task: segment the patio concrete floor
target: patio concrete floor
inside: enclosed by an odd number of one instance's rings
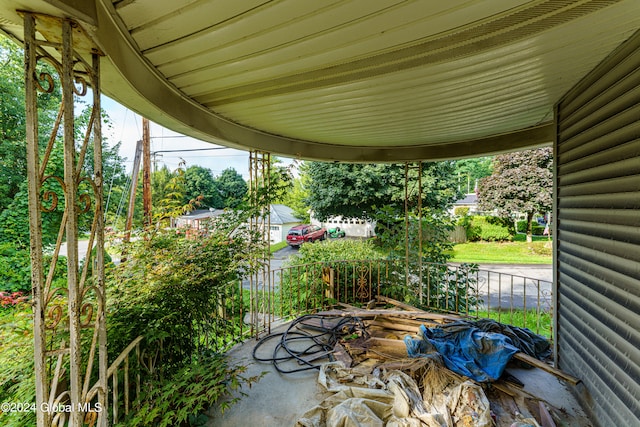
[[[235,347],[227,353],[232,363],[248,366],[246,376],[258,375],[262,372],[267,372],[260,381],[248,389],[243,389],[247,396],[221,414],[219,408],[215,406],[208,411],[210,418],[207,427],[275,427],[294,426],[297,420],[306,412],[317,405],[330,395],[317,384],[318,370],[284,374],[279,373],[271,363],[256,362],[253,357],[254,348],[258,341],[251,339]],[[510,364],[507,370],[524,384],[523,390],[546,401],[563,412],[566,416],[559,425],[571,427],[587,427],[592,425],[570,390],[577,392],[581,389],[581,385],[573,386],[540,369],[523,369],[514,367]],[[260,347],[257,353],[259,357],[267,357],[271,355],[278,339],[268,341]],[[272,333],[279,333],[288,329],[289,323],[272,326]]]
[[[253,350],[257,343],[254,338],[235,347],[227,353],[232,364],[240,364],[248,367],[246,376],[254,376],[266,371],[266,375],[249,389],[242,389],[247,395],[221,415],[218,407],[213,407],[208,414],[211,418],[207,426],[242,427],[275,427],[294,426],[297,420],[308,410],[315,406],[323,400],[325,395],[317,384],[318,370],[311,370],[302,372],[283,374],[277,371],[272,363],[263,363],[255,361],[253,357]],[[273,351],[277,340],[271,340],[261,347],[259,355],[268,357]],[[284,332],[290,323],[272,327],[272,333]]]

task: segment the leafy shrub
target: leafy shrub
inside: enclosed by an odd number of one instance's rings
[[[469,220],[466,224],[466,236],[468,241],[477,241],[481,240],[481,233],[482,229],[480,225],[476,223],[475,223],[471,220]]]
[[[6,308],[15,306],[26,301],[29,298],[21,292],[15,292],[11,293],[0,291],[0,308]]]
[[[478,266],[474,264],[465,264],[455,267],[450,265],[425,262],[421,264],[410,263],[408,280],[406,280],[405,267],[402,263],[393,263],[390,279],[381,290],[383,295],[406,303],[422,309],[434,309],[451,312],[466,313],[475,308],[480,301],[477,297],[477,276]]]
[[[298,257],[291,257],[286,265],[289,266],[311,264],[317,262],[325,263],[335,261],[354,260],[382,259],[385,257],[383,252],[374,247],[373,242],[369,240],[335,239],[337,240],[328,240],[321,244],[305,244],[300,247]]]
[[[0,289],[11,292],[22,291],[31,291],[31,272],[30,255],[28,249],[18,249],[11,243],[0,243]]]
[[[149,350],[155,352],[154,370],[143,372],[144,392],[139,403],[143,406],[129,421],[133,425],[184,425],[196,419],[199,412],[240,384],[255,380],[242,378],[242,368],[229,369],[216,354],[227,349],[239,335],[242,305],[238,284],[244,274],[249,274],[255,267],[249,263],[251,253],[263,249],[258,237],[237,228],[244,221],[233,214],[217,217],[202,234],[189,239],[170,231],[154,233],[127,246],[125,262],[109,270],[107,280],[109,296],[108,303],[108,325],[109,357],[112,361],[132,340],[141,334],[145,338],[142,352]]]
[[[532,225],[532,235],[543,235],[545,227],[538,224],[539,223],[533,222]],[[523,220],[517,222],[517,229],[519,233],[526,233],[527,229],[527,221]]]
[[[512,226],[508,220],[496,217],[474,216],[471,219],[467,228],[467,239],[470,241],[476,241],[480,240],[485,241],[510,241],[513,237]]]
[[[0,402],[35,403],[35,377],[33,351],[33,319],[31,308],[27,303],[20,302],[13,306],[0,311],[0,367]],[[35,412],[29,411],[22,412],[12,412],[1,415],[2,425],[8,427],[19,427],[36,424]]]
[[[470,209],[469,207],[459,206],[454,208],[454,215],[461,217],[465,217],[468,216]]]
[[[163,367],[169,373],[191,362],[201,346],[199,336],[205,335],[213,337],[221,326],[232,328],[234,318],[240,316],[240,307],[236,306],[233,311],[226,311],[225,301],[236,293],[241,273],[250,271],[247,254],[253,250],[251,244],[239,234],[230,239],[226,233],[212,232],[202,237],[187,239],[173,232],[160,232],[147,239],[143,239],[131,244],[127,251],[127,261],[110,271],[108,279],[110,296],[108,308],[109,342],[116,355],[140,334],[144,335],[147,342],[163,341]],[[218,313],[223,313],[222,317],[212,316]]]
[[[384,253],[374,246],[371,240],[366,241],[346,239],[338,240],[328,240],[322,243],[301,245],[298,257],[291,257],[284,267],[277,296],[278,310],[284,316],[295,314],[324,306],[335,302],[327,299],[326,293],[327,289],[322,278],[323,268],[330,268],[334,270],[337,283],[353,283],[358,267],[369,265],[369,260],[380,260],[385,258]],[[352,291],[347,298],[344,292],[336,290],[336,294],[342,295],[341,302],[356,303]]]
[[[420,224],[418,215],[411,212],[408,221],[408,233],[405,229],[404,211],[401,215],[397,208],[387,206],[379,210],[375,216],[376,224],[377,243],[388,255],[390,259],[406,258],[405,235],[409,238],[408,242],[410,253],[415,257],[419,256],[427,262],[446,263],[450,257],[449,252],[454,246],[448,237],[454,226],[447,212],[423,208],[422,223]],[[417,253],[420,246],[419,238],[422,234],[422,254]]]
[[[481,226],[480,237],[481,240],[490,242],[495,241],[508,241],[512,240],[512,236],[506,228],[499,225],[489,224],[485,224]]]
[[[164,380],[153,380],[148,384],[148,388],[140,400],[134,404],[140,407],[124,423],[118,424],[131,427],[162,426],[205,426],[209,418],[203,413],[214,403],[231,392],[238,391],[242,397],[246,394],[240,391],[243,384],[250,385],[260,377],[245,378],[242,374],[246,371],[245,367],[229,367],[225,359],[219,355],[211,357],[204,357],[199,361],[186,366]],[[237,401],[240,397],[236,397],[220,404],[223,410]]]
[[[407,281],[405,258],[400,256],[399,250],[385,252],[382,247],[385,242],[398,243],[389,237],[375,240],[375,246],[371,240],[365,241],[342,240],[302,246],[299,257],[291,259],[280,283],[280,298],[281,308],[284,315],[297,314],[335,303],[327,298],[327,288],[323,279],[323,267],[332,269],[334,276],[333,296],[341,302],[357,305],[364,302],[357,289],[361,279],[365,281],[364,285],[371,288],[367,290],[367,301],[376,295],[378,289],[373,287],[380,283],[380,294],[423,308],[437,308],[449,311],[467,311],[477,303],[474,271],[478,266],[466,265],[458,267],[449,267],[443,262],[431,262],[429,256],[441,261],[447,257],[439,254],[440,249],[448,246],[437,238],[438,234],[426,228],[422,231],[432,240],[433,246],[425,245],[424,256],[421,260],[414,256],[409,257],[409,276]],[[446,227],[441,227],[442,239],[446,240],[448,231]],[[385,227],[389,232],[398,225],[388,222]]]
[[[537,225],[533,225],[532,228],[532,235],[540,236],[544,234],[545,227],[543,226]]]
[[[506,228],[510,234],[515,234],[515,228],[514,223],[512,219],[507,217],[491,216],[486,216],[485,218],[487,223],[500,226]]]
[[[11,242],[0,243],[0,290],[11,292],[22,292],[27,294],[31,294],[31,262],[29,250],[19,248]],[[59,257],[57,261],[56,269],[54,277],[54,281],[66,280],[66,257]],[[48,269],[51,262],[51,256],[44,256],[43,261],[45,268],[45,278],[48,273]]]

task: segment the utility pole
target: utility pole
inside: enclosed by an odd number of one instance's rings
[[[142,119],[143,129],[143,140],[142,138],[143,153],[143,223],[145,227],[150,227],[152,224],[152,202],[151,179],[151,164],[150,139],[149,120],[145,118]]]
[[[129,201],[127,216],[125,227],[125,234],[124,241],[129,243],[130,239],[130,231],[132,227],[133,218],[137,183],[138,179],[138,175],[140,167],[140,160],[142,152],[142,140],[137,141],[137,142],[131,179],[131,183]]]

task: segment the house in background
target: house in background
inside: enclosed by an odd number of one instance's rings
[[[451,214],[455,215],[459,214],[457,212],[458,208],[469,208],[468,213],[469,215],[473,215],[478,213],[478,198],[476,193],[467,193],[464,198],[455,201],[451,209]]]
[[[375,236],[375,223],[371,221],[368,221],[357,218],[345,218],[341,216],[330,217],[324,223],[315,218],[311,212],[311,224],[323,226],[328,230],[332,228],[338,227],[342,230],[344,230],[347,237],[361,237],[366,238]]]
[[[279,204],[272,204],[270,207],[270,240],[272,244],[281,242],[286,240],[287,233],[293,226],[301,224],[302,220],[296,216],[291,208],[285,205]]]
[[[184,215],[182,215],[176,218],[172,218],[172,228],[182,228],[198,230],[202,228],[202,223],[205,221],[222,214],[225,211],[221,209],[208,208],[210,209],[199,209],[191,211]]]
[[[280,204],[272,204],[270,210],[270,240],[272,244],[286,240],[286,236],[288,232],[292,227],[302,223],[301,219],[296,217],[292,209],[287,206]],[[220,215],[225,211],[222,209],[211,209],[200,209],[192,211],[187,214],[178,217],[172,220],[172,227],[193,230],[201,230],[204,222]]]

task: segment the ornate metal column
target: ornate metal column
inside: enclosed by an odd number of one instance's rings
[[[271,290],[270,253],[270,204],[271,199],[270,194],[271,157],[270,153],[258,151],[251,151],[249,158],[249,187],[250,202],[253,213],[250,219],[250,231],[259,235],[262,241],[262,249],[257,257],[253,261],[257,268],[255,273],[250,276],[250,300],[251,334],[258,337],[260,332],[265,329],[270,333],[271,299]]]
[[[103,193],[101,119],[100,115],[99,52],[77,24],[71,21],[47,16],[24,13],[25,46],[25,75],[27,122],[28,187],[34,321],[34,353],[36,380],[36,410],[38,427],[58,426],[107,425],[107,354],[105,318]],[[62,100],[54,127],[46,130],[48,137],[39,142],[38,94],[51,93],[61,89]],[[45,265],[43,251],[42,218],[56,213],[61,218],[57,238],[50,261]],[[74,107],[78,99],[88,99],[91,111],[86,128],[80,129],[74,114]],[[55,282],[60,249],[64,240],[67,246],[66,287]],[[78,248],[78,230],[80,221],[85,221],[89,229],[88,249],[84,261],[80,259]],[[64,159],[64,174],[60,177],[52,168],[50,159],[61,151]],[[89,388],[97,383],[97,397],[88,400]],[[87,155],[91,144],[93,148],[92,162]],[[89,173],[82,171],[89,165]]]

